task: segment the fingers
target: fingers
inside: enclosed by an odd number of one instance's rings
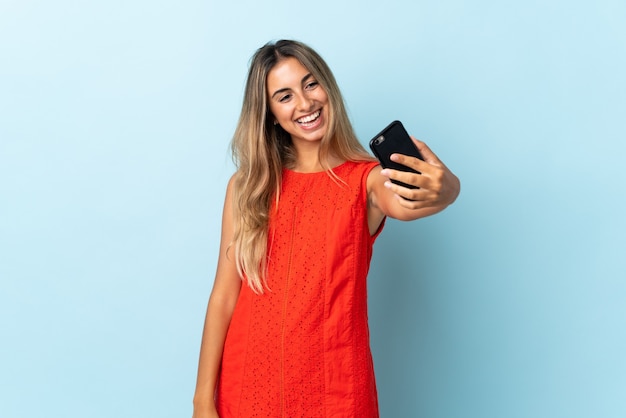
[[[425,161],[407,155],[393,154],[390,160],[419,172],[417,173],[384,168],[380,173],[387,178],[383,185],[394,194],[399,205],[409,209],[417,209],[451,204],[458,196],[460,188],[458,179],[430,149],[425,143],[411,137]],[[404,185],[395,184],[391,181],[404,183]],[[409,188],[412,186],[417,188]]]
[[[414,209],[433,205],[440,202],[443,185],[443,170],[436,167],[432,167],[428,169],[428,173],[419,174],[391,169],[384,169],[379,173],[388,178],[383,185],[400,198],[399,203],[404,207]],[[401,181],[404,185],[396,184]],[[412,186],[416,188],[409,188]]]
[[[444,165],[434,153],[430,149],[426,144],[413,138],[412,138],[417,146],[424,160],[404,154],[395,153],[390,156],[390,159],[395,162],[413,169],[421,173],[428,171],[429,167],[443,167]]]
[[[444,171],[442,168],[436,167],[420,161],[421,165],[415,163],[412,168],[416,169],[418,173],[389,169],[382,169],[381,174],[392,180],[400,182],[422,189],[434,190],[438,192],[443,182]]]
[[[428,164],[415,157],[396,153],[389,156],[392,161],[408,167],[421,173],[420,168],[425,168]]]
[[[425,143],[419,140],[412,136],[411,138],[417,147],[425,162],[436,165],[440,165],[442,164],[438,157],[434,153]]]
[[[380,174],[388,178],[385,184],[388,188],[393,189],[388,185],[392,185],[400,187],[407,188],[396,184],[391,182],[391,180],[415,187],[416,188],[424,188],[428,186],[428,179],[421,177],[421,174],[390,169],[383,169]]]
[[[441,189],[437,184],[430,187],[423,186],[419,188],[410,188],[394,183],[390,180],[386,180],[384,184],[385,187],[394,193],[400,205],[407,208],[414,209],[431,206],[440,200]],[[407,182],[404,184],[412,184]]]

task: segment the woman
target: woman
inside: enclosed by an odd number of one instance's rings
[[[454,201],[460,190],[459,181],[424,143],[414,140],[426,161],[395,154],[395,161],[419,171],[420,175],[381,168],[360,145],[351,127],[338,86],[328,66],[316,52],[302,43],[283,40],[260,47],[251,61],[241,115],[231,144],[237,169],[227,186],[218,266],[205,320],[194,405],[194,417],[378,417],[378,406],[367,324],[366,279],[374,240],[381,231],[386,216],[410,221],[436,213]],[[394,179],[420,188],[411,190],[390,182]]]

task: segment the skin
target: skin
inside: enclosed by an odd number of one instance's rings
[[[194,400],[194,409],[193,418],[218,418],[213,395],[215,392],[218,374],[226,335],[232,314],[241,288],[242,282],[239,277],[229,244],[234,237],[232,202],[233,179],[231,178],[227,188],[223,212],[221,237],[216,276],[208,304],[201,346],[196,389]]]
[[[368,200],[368,223],[369,229],[372,234],[376,231],[386,216],[405,221],[413,220],[432,215],[441,211],[454,201],[460,192],[460,181],[430,149],[425,143],[411,137],[424,158],[424,162],[414,157],[398,154],[392,154],[391,160],[419,171],[421,174],[412,173],[389,169],[383,169],[379,166],[372,170],[367,178]],[[396,180],[419,187],[419,189],[410,189],[394,184],[389,180]]]
[[[318,159],[318,151],[320,142],[327,128],[327,117],[329,110],[328,96],[324,90],[305,67],[296,58],[288,58],[279,62],[269,73],[267,79],[267,87],[270,110],[275,120],[282,128],[290,134],[297,154],[295,166],[289,168],[301,172],[313,172],[323,170]],[[307,125],[300,122],[303,118],[311,118],[319,113],[319,117]],[[334,165],[342,161],[336,160],[331,162]]]
[[[375,233],[386,216],[406,221],[418,219],[441,211],[455,200],[460,190],[459,180],[424,143],[412,137],[425,161],[396,153],[390,157],[399,163],[417,170],[422,174],[409,173],[377,167],[370,172],[367,181],[368,209],[368,226],[371,234]],[[267,76],[267,89],[270,110],[277,123],[290,134],[296,151],[296,161],[293,170],[300,172],[316,172],[324,170],[318,158],[320,143],[326,129],[329,106],[327,94],[305,67],[294,58],[287,58],[277,63]],[[233,238],[232,199],[233,179],[227,188],[223,214],[221,241],[216,275],[207,310],[200,354],[193,418],[213,418],[218,417],[214,401],[214,395],[226,334],[242,284],[229,245]],[[391,178],[420,188],[410,189],[391,183]],[[331,156],[330,166],[336,166],[344,162],[340,158]],[[303,118],[315,119],[308,123],[303,123]]]

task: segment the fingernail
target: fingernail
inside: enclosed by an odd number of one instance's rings
[[[391,182],[387,181],[384,183],[384,185],[385,187],[390,188],[391,188]]]
[[[393,161],[397,161],[399,160],[399,156],[396,154],[392,154],[390,157],[391,160]]]
[[[381,170],[380,174],[386,176],[390,175],[389,174],[389,171],[386,169],[382,169],[384,170]]]

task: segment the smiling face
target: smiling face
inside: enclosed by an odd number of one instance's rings
[[[327,130],[327,120],[329,109],[328,97],[324,89],[312,75],[296,58],[289,57],[279,61],[268,73],[266,85],[270,110],[276,121],[286,132],[290,134],[295,147],[308,143],[319,143]]]

